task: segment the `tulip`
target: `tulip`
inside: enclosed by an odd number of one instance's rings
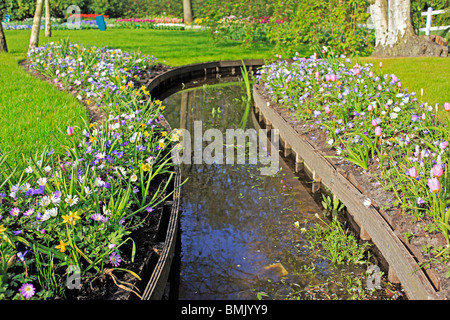
[[[375,134],[377,137],[381,137],[382,133],[382,131],[381,127],[377,126],[375,129]]]
[[[444,150],[447,146],[448,148],[449,143],[446,141],[445,141],[441,143],[440,144],[439,146],[441,150]]]
[[[68,126],[67,129],[67,133],[71,138],[74,134],[74,128],[72,126]]]
[[[331,111],[331,110],[329,106],[327,104],[325,107],[325,111],[328,115]]]
[[[382,88],[381,84],[378,84],[378,90],[381,91],[382,89]]]
[[[380,69],[381,68],[383,67],[383,63],[381,61],[379,64]]]
[[[372,78],[373,77],[373,73],[371,70],[369,73],[369,77]]]
[[[372,121],[372,124],[375,128],[378,124],[378,123],[374,118]]]
[[[424,113],[422,113],[421,118],[422,120],[426,120],[426,114]]]
[[[336,81],[336,75],[335,74],[331,74],[330,79],[332,82]]]
[[[445,102],[444,105],[444,107],[446,111],[450,111],[450,103],[449,102]]]
[[[431,192],[438,193],[441,187],[440,182],[438,178],[431,178],[429,179],[428,180],[428,187],[429,187]]]
[[[443,167],[441,165],[437,164],[433,166],[432,170],[432,174],[436,177],[441,177],[443,174]]]
[[[373,109],[373,107],[370,103],[368,106],[368,111],[372,111]]]
[[[409,176],[414,179],[418,176],[418,173],[416,168],[415,167],[411,167],[408,171]]]

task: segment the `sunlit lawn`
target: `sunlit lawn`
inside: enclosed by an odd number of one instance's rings
[[[6,36],[9,52],[0,54],[0,147],[2,151],[9,151],[11,162],[18,162],[21,158],[21,153],[37,152],[45,145],[58,146],[53,136],[58,133],[58,129],[64,130],[68,124],[74,125],[87,116],[84,106],[69,94],[60,91],[52,86],[29,75],[18,65],[19,61],[25,59],[30,35],[30,30],[6,30]],[[47,38],[40,32],[40,45],[53,41],[64,39],[90,46],[120,48],[125,51],[137,51],[157,57],[159,62],[173,66],[220,60],[260,59],[273,58],[273,45],[266,43],[258,43],[249,49],[244,49],[239,41],[213,42],[207,32],[191,30],[169,30],[109,29],[102,31],[94,30],[77,30],[53,31],[52,38]],[[385,73],[395,73],[401,80],[404,87],[416,92],[419,98],[423,87],[423,100],[434,106],[437,102],[441,107],[445,101],[450,102],[450,60],[441,58],[402,58],[400,59],[383,59],[383,69]],[[378,66],[380,59],[360,58],[361,63],[371,62]],[[299,49],[302,56],[307,56],[311,53],[307,46]]]

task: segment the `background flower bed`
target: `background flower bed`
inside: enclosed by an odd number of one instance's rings
[[[107,115],[102,121],[62,129],[57,138],[66,152],[60,155],[49,148],[37,152],[35,157],[26,160],[29,166],[22,172],[18,172],[6,163],[6,156],[1,157],[0,212],[0,235],[2,242],[0,249],[0,294],[3,299],[59,298],[64,297],[70,268],[79,268],[84,279],[93,279],[106,272],[112,277],[116,277],[115,273],[120,272],[137,277],[136,270],[119,268],[125,263],[133,262],[136,251],[135,240],[129,235],[147,224],[152,214],[169,194],[167,188],[173,175],[170,162],[170,137],[160,123],[164,108],[159,101],[151,102],[145,87],[135,87],[141,72],[154,62],[154,58],[142,55],[124,53],[116,49],[86,47],[62,41],[34,49],[28,54],[32,67],[53,80],[60,86],[75,87],[86,104],[95,104],[102,108]]]
[[[405,89],[395,74],[383,74],[382,62],[379,66],[352,64],[350,59],[332,54],[329,48],[324,48],[322,57],[316,54],[307,59],[294,56],[290,63],[278,56],[279,60],[264,67],[258,76],[260,85],[275,102],[296,120],[303,124],[304,130],[311,140],[324,136],[323,144],[334,151],[332,157],[345,162],[369,176],[394,197],[381,205],[383,210],[399,208],[404,212],[409,214],[415,226],[403,234],[406,241],[411,240],[420,233],[433,240],[423,244],[422,249],[427,260],[424,265],[435,263],[449,275],[448,270],[449,217],[448,146],[448,117],[437,118],[438,111],[449,112],[450,107],[449,103],[429,105],[418,95]]]

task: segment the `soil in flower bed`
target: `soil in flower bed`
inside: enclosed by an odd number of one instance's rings
[[[447,298],[450,296],[450,282],[446,275],[447,267],[436,263],[430,263],[430,255],[423,249],[426,247],[445,246],[446,242],[442,234],[435,232],[424,232],[423,227],[428,224],[426,217],[419,221],[413,221],[413,217],[405,213],[399,208],[393,206],[393,199],[397,198],[393,192],[385,190],[375,178],[379,175],[378,162],[372,160],[369,164],[367,171],[343,159],[335,158],[330,158],[327,160],[363,194],[371,199],[372,205],[381,213],[383,217],[390,225],[396,234],[412,253],[419,264],[428,263],[423,269],[434,286],[440,297]],[[259,93],[264,97],[266,101],[270,101],[270,107],[290,124],[291,127],[300,135],[307,139],[308,142],[324,156],[336,156],[335,152],[328,147],[326,133],[311,122],[307,123],[293,119],[290,111],[276,103],[272,102],[272,98],[261,84],[257,84],[256,87]],[[405,234],[413,234],[414,236],[407,239]]]
[[[164,233],[166,230],[161,225],[164,206],[160,205],[152,212],[148,213],[144,210],[141,214],[142,222],[141,226],[132,232],[129,237],[133,239],[136,252],[135,251],[134,262],[131,261],[132,249],[132,243],[128,241],[121,247],[121,256],[122,260],[119,267],[121,270],[114,270],[108,266],[104,270],[103,274],[88,274],[81,278],[79,289],[66,289],[63,296],[56,296],[54,300],[127,300],[140,298],[136,293],[142,295],[147,283],[148,277],[142,278],[146,273],[151,271],[145,269],[156,262],[157,260],[165,238]],[[76,88],[72,87],[65,88],[60,84],[32,69],[28,60],[23,60],[18,63],[27,73],[58,88],[59,90],[64,91],[74,96],[78,94]],[[173,68],[161,64],[157,64],[145,70],[144,75],[140,81],[140,85],[146,84],[160,74]],[[100,122],[106,113],[93,104],[89,105],[84,101],[80,101],[85,105],[90,123]],[[168,174],[163,176],[154,178],[154,182],[149,193],[151,197],[161,183],[165,185],[168,178]],[[131,274],[125,270],[129,270],[142,277],[141,281]],[[57,273],[64,274],[67,270],[57,270]],[[163,120],[163,123],[165,127],[169,125]],[[131,288],[133,292],[125,288]]]

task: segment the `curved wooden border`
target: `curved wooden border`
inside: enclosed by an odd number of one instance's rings
[[[163,219],[168,219],[165,238],[161,249],[158,254],[157,261],[153,269],[149,271],[150,275],[144,291],[141,300],[159,300],[163,297],[166,285],[168,280],[174,254],[177,238],[179,223],[180,191],[181,177],[180,167],[176,166],[175,171],[174,187],[175,189],[171,201],[165,201],[164,208],[168,206],[170,210],[163,210]],[[159,75],[150,81],[146,86],[152,98],[161,100],[166,97],[168,92],[173,93],[183,88],[175,88],[185,82],[197,79],[210,79],[241,75],[240,68],[243,62],[239,60],[232,60],[230,61],[220,61],[188,65],[172,69]],[[253,68],[262,66],[265,62],[262,60],[243,60],[249,73]],[[163,126],[169,131],[171,130],[170,126],[166,121]],[[151,259],[152,252],[148,260],[152,260]]]
[[[363,202],[368,197],[364,195],[316,149],[302,136],[297,133],[292,126],[271,107],[271,102],[267,101],[254,85],[253,92],[255,107],[260,114],[260,119],[265,118],[267,123],[273,128],[279,130],[280,138],[285,141],[296,155],[297,159],[311,170],[314,180],[319,181],[331,191],[345,206],[356,222],[371,239],[374,244],[381,252],[389,265],[390,273],[393,271],[405,290],[409,299],[418,300],[440,299],[432,284],[402,241],[397,236],[387,221],[383,218],[382,214],[371,205],[367,208]]]

